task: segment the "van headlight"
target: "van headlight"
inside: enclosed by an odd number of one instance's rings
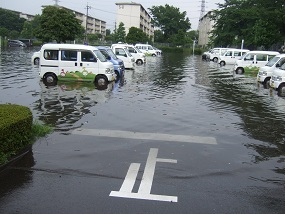
[[[276,79],[276,81],[282,81],[282,77],[281,76],[277,76]]]
[[[266,71],[259,72],[262,74],[260,75],[267,76],[267,71]]]

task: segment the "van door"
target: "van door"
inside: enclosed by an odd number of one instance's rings
[[[83,79],[89,79],[93,81],[95,78],[95,77],[99,72],[99,64],[98,60],[93,52],[88,50],[84,50],[80,51],[79,65],[81,74]]]
[[[67,50],[60,50],[59,53],[60,60],[59,63],[59,72],[58,79],[67,80],[72,80],[76,79],[76,77],[75,73],[79,71],[78,62],[78,54],[77,50],[69,50],[65,49]]]
[[[260,67],[265,66],[265,65],[268,61],[268,55],[266,54],[256,54],[256,58],[255,63],[257,67]]]

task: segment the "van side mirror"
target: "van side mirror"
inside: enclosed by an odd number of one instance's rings
[[[127,54],[124,54],[124,57],[127,57]]]
[[[107,60],[111,60],[111,57],[109,56],[107,56]]]
[[[276,69],[277,68],[281,67],[279,63],[277,63],[276,65]]]

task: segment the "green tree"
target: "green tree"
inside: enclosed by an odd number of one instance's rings
[[[165,42],[165,39],[162,31],[160,30],[154,30],[154,42],[160,42],[161,43]]]
[[[142,30],[138,28],[134,27],[131,27],[129,30],[128,35],[126,37],[126,42],[131,44],[140,43],[145,43],[149,41],[149,39],[146,33]]]
[[[33,28],[31,22],[27,21],[24,23],[23,29],[20,35],[22,38],[33,38]]]
[[[181,13],[178,8],[166,4],[165,6],[154,6],[148,10],[150,10],[153,17],[153,22],[154,26],[160,28],[163,33],[165,39],[167,39],[176,34],[178,34],[178,31],[181,30],[185,32],[186,32],[191,28],[191,24],[188,17],[186,19],[186,11],[185,11]]]
[[[269,48],[273,44],[279,41],[284,41],[285,37],[285,28],[284,17],[285,9],[284,0],[274,0],[274,2],[263,0],[226,0],[224,4],[218,4],[219,9],[215,10],[211,18],[215,21],[214,29],[211,38],[214,44],[217,46],[240,45],[242,38],[245,42],[244,46],[250,49],[254,49],[260,46],[264,46],[265,48]]]
[[[118,42],[125,42],[126,33],[125,30],[124,24],[121,22],[120,21],[118,29],[115,31],[115,40]]]
[[[72,12],[69,11],[65,9],[56,7],[54,6],[49,6],[45,8],[44,8],[42,12],[42,14],[40,18],[40,23],[37,29],[36,30],[36,37],[40,39],[44,42],[48,42],[55,41],[59,43],[64,41],[64,43],[68,40],[73,40],[78,36],[82,36],[84,31],[83,27],[81,26],[79,21]]]
[[[18,36],[21,31],[22,31],[25,20],[25,19],[19,17],[19,14],[16,13],[5,9],[0,8],[0,20],[1,32],[0,32],[2,36],[6,36],[10,38],[17,36]],[[9,30],[8,31],[8,34],[7,32],[5,29]],[[17,33],[14,32],[16,31]],[[5,34],[7,35],[4,35]]]

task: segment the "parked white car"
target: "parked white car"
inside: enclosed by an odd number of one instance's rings
[[[115,47],[123,47],[127,48],[130,54],[134,57],[135,61],[135,62],[137,65],[141,65],[145,63],[146,63],[146,57],[144,53],[143,53],[138,49],[134,46],[132,45],[120,43],[118,44],[114,44],[113,43],[112,48]]]
[[[221,66],[230,65],[234,65],[237,59],[240,59],[243,55],[249,51],[250,50],[244,49],[228,49],[224,54],[219,56],[218,62]]]
[[[111,48],[116,55],[119,59],[123,60],[125,68],[128,69],[134,69],[135,59],[131,54],[126,47],[122,46],[118,46],[115,45],[111,46]]]
[[[274,70],[280,68],[285,62],[285,54],[281,54],[272,58],[265,66],[261,67],[257,75],[257,81],[261,83],[262,83],[268,87],[269,86],[269,82],[273,73]]]
[[[242,74],[246,72],[249,73],[256,73],[259,71],[260,67],[264,66],[268,61],[277,55],[281,54],[280,53],[275,51],[249,51],[240,59],[236,61],[234,68],[234,70],[236,73],[237,74]]]
[[[153,56],[157,56],[157,52],[151,45],[147,44],[137,44],[134,46],[142,52],[149,55]]]
[[[31,63],[34,65],[39,65],[40,61],[40,51],[36,51],[38,52],[34,52],[31,58]]]
[[[270,80],[270,87],[278,91],[279,95],[284,96],[285,96],[285,63],[279,68],[277,68],[273,70],[272,76]]]
[[[229,48],[215,48],[211,49],[208,53],[206,57],[207,59],[214,62],[218,62],[219,56],[223,55]]]

